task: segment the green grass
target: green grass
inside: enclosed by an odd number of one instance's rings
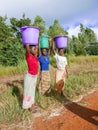
[[[82,64],[85,65],[89,64],[93,63],[91,64],[97,63],[98,65],[98,56],[74,56],[66,55],[68,64],[69,66],[72,65],[70,66],[74,65],[78,65]],[[54,57],[52,57],[54,56],[50,57],[50,62],[52,66],[56,67],[56,62]]]
[[[27,67],[26,61],[21,61],[18,66],[7,66],[7,67],[0,65],[0,76],[6,76],[15,74],[24,73],[22,72],[26,71]]]
[[[73,70],[69,72],[69,76],[66,80],[65,88],[64,93],[68,99],[70,101],[74,99],[78,98],[79,95],[86,94],[89,90],[96,89],[97,86],[98,88],[98,57],[92,56],[82,57],[69,57],[69,62],[71,67],[75,66],[76,67],[74,71]],[[14,123],[16,124],[20,122],[25,122],[31,119],[31,113],[27,110],[23,110],[22,107],[22,102],[23,86],[23,82],[20,83],[20,85],[16,84],[16,85],[12,82],[13,83],[9,84],[9,87],[4,85],[4,90],[0,95],[0,123],[3,124],[10,124]],[[54,80],[54,76],[53,78],[54,72],[55,72],[53,67],[50,68],[51,74],[51,85],[52,91],[50,94],[46,95],[40,95],[37,90],[36,93],[36,101],[40,106],[43,110],[47,110],[50,111],[50,110],[60,106],[62,102],[66,102],[65,97],[61,96],[60,94],[56,94],[53,90]],[[7,67],[5,70],[4,68],[0,66],[0,75],[4,75],[2,74],[9,75],[15,73],[21,73],[25,71],[27,66],[25,61],[21,63],[20,64],[20,65],[16,67]],[[95,65],[94,69],[93,67],[92,69],[92,65]],[[81,66],[83,66],[83,69],[81,69]],[[2,88],[3,90],[3,86],[0,86]],[[3,71],[4,69],[4,73]]]
[[[65,90],[64,90],[67,97],[69,97],[71,99],[78,97],[78,96],[86,93],[90,90],[95,88],[98,87],[97,84],[98,86],[98,69],[95,70],[97,71],[92,71],[88,72],[90,71],[86,72],[78,73],[77,75],[75,74],[70,74],[70,75],[66,82],[65,86]]]
[[[9,124],[14,123],[16,124],[23,121],[27,119],[30,114],[31,113],[27,110],[23,110],[22,107],[22,89],[15,86],[11,85],[9,89],[1,94],[0,97],[0,122],[4,124],[5,122],[5,124],[7,123]]]
[[[22,107],[22,101],[23,87],[23,83],[21,83],[21,87],[17,86],[19,85],[14,85],[13,83],[11,84],[9,84],[9,88],[7,90],[0,94],[0,123],[3,124],[10,124],[14,123],[16,124],[20,122],[22,122],[22,123],[27,120],[30,120],[32,117],[30,111],[26,110],[23,110]],[[36,99],[35,99],[37,103],[38,103],[43,110],[48,110],[59,106],[60,104],[61,103],[57,100],[62,100],[62,98],[60,96],[53,92],[51,94],[47,95],[40,95],[37,90],[36,93]]]
[[[0,76],[6,76],[16,74],[22,73],[26,71],[27,69],[27,65],[25,59],[24,61],[20,61],[19,65],[17,66],[7,66],[7,67],[0,65]],[[68,64],[69,65],[78,65],[82,64],[85,65],[90,64],[93,63],[91,64],[97,63],[98,65],[98,56],[76,56],[78,57],[74,56],[67,56]],[[52,57],[50,57],[50,62],[52,66],[56,67],[55,59],[52,55]]]
[[[85,65],[91,63],[98,63],[98,56],[68,56],[68,60],[69,64],[84,64]]]

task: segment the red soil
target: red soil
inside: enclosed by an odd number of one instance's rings
[[[35,118],[34,125],[34,129],[32,130],[98,130],[98,92],[93,92],[95,93],[90,94],[82,99],[81,101],[77,103],[73,102],[70,103],[66,105],[64,105],[64,110],[62,115],[61,113],[61,116],[52,117],[48,119],[42,118],[44,117],[39,117]]]

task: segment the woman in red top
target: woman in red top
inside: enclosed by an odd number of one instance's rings
[[[26,51],[26,59],[28,67],[28,71],[25,75],[24,83],[24,87],[23,102],[23,107],[24,109],[33,108],[35,102],[34,97],[35,99],[35,93],[37,80],[38,68],[38,58],[36,57],[38,49],[37,51],[37,47],[32,45],[27,44],[25,45]]]

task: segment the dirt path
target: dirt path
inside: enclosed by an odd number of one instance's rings
[[[98,92],[93,92],[95,93],[90,94],[82,99],[81,101],[77,103],[73,102],[69,103],[71,104],[65,105],[64,104],[64,109],[61,115],[60,116],[56,116],[51,118],[51,117],[48,119],[43,118],[45,117],[37,117],[34,122],[34,130],[98,130]]]
[[[0,84],[5,84],[10,83],[14,81],[20,81],[24,79],[24,74],[18,74],[14,75],[4,76],[2,77],[1,75],[0,80]]]

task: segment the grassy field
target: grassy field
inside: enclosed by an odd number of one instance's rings
[[[20,61],[20,64],[17,66],[9,66],[7,67],[0,65],[0,76],[6,76],[16,74],[22,73],[26,71],[27,70],[27,66],[26,61]],[[90,62],[90,65],[96,63],[98,63],[98,56],[81,56],[77,57],[73,56],[67,56],[68,62],[69,67],[71,64],[71,66],[74,65],[81,65],[79,64],[88,65]],[[52,57],[50,58],[51,64],[51,65],[55,67],[56,66],[55,61],[56,60]]]
[[[0,65],[0,76],[5,76],[17,74],[22,73],[26,71],[27,67],[26,61],[21,61],[19,65],[17,66],[7,66],[7,67]]]
[[[97,90],[98,88],[98,57],[96,56],[85,56],[87,57],[82,56],[80,57],[68,57],[69,64],[68,67],[69,76],[66,80],[65,88],[64,93],[66,97],[69,101],[72,101],[76,99],[81,95],[87,94],[88,91],[95,89]],[[0,92],[0,124],[5,125],[17,124],[21,122],[22,124],[23,125],[31,120],[31,113],[27,110],[23,110],[22,107],[22,101],[23,85],[23,81],[15,83],[14,84],[14,80],[10,85],[10,83],[6,85],[7,84],[1,84],[0,86],[0,90],[4,89],[7,91],[4,91]],[[50,94],[49,95],[45,95],[43,96],[38,93],[38,91],[36,91],[36,101],[41,107],[44,110],[50,111],[52,109],[60,106],[62,102],[66,102],[65,97],[61,96],[62,95],[57,94],[53,91],[54,77],[55,70],[54,67],[51,66],[50,70],[51,76],[51,86],[52,90]],[[23,73],[26,69],[26,63],[24,62],[17,67],[9,67],[5,68],[2,66],[0,66],[0,76],[9,75]],[[55,62],[51,63],[55,66]],[[54,59],[50,60],[53,61]]]

